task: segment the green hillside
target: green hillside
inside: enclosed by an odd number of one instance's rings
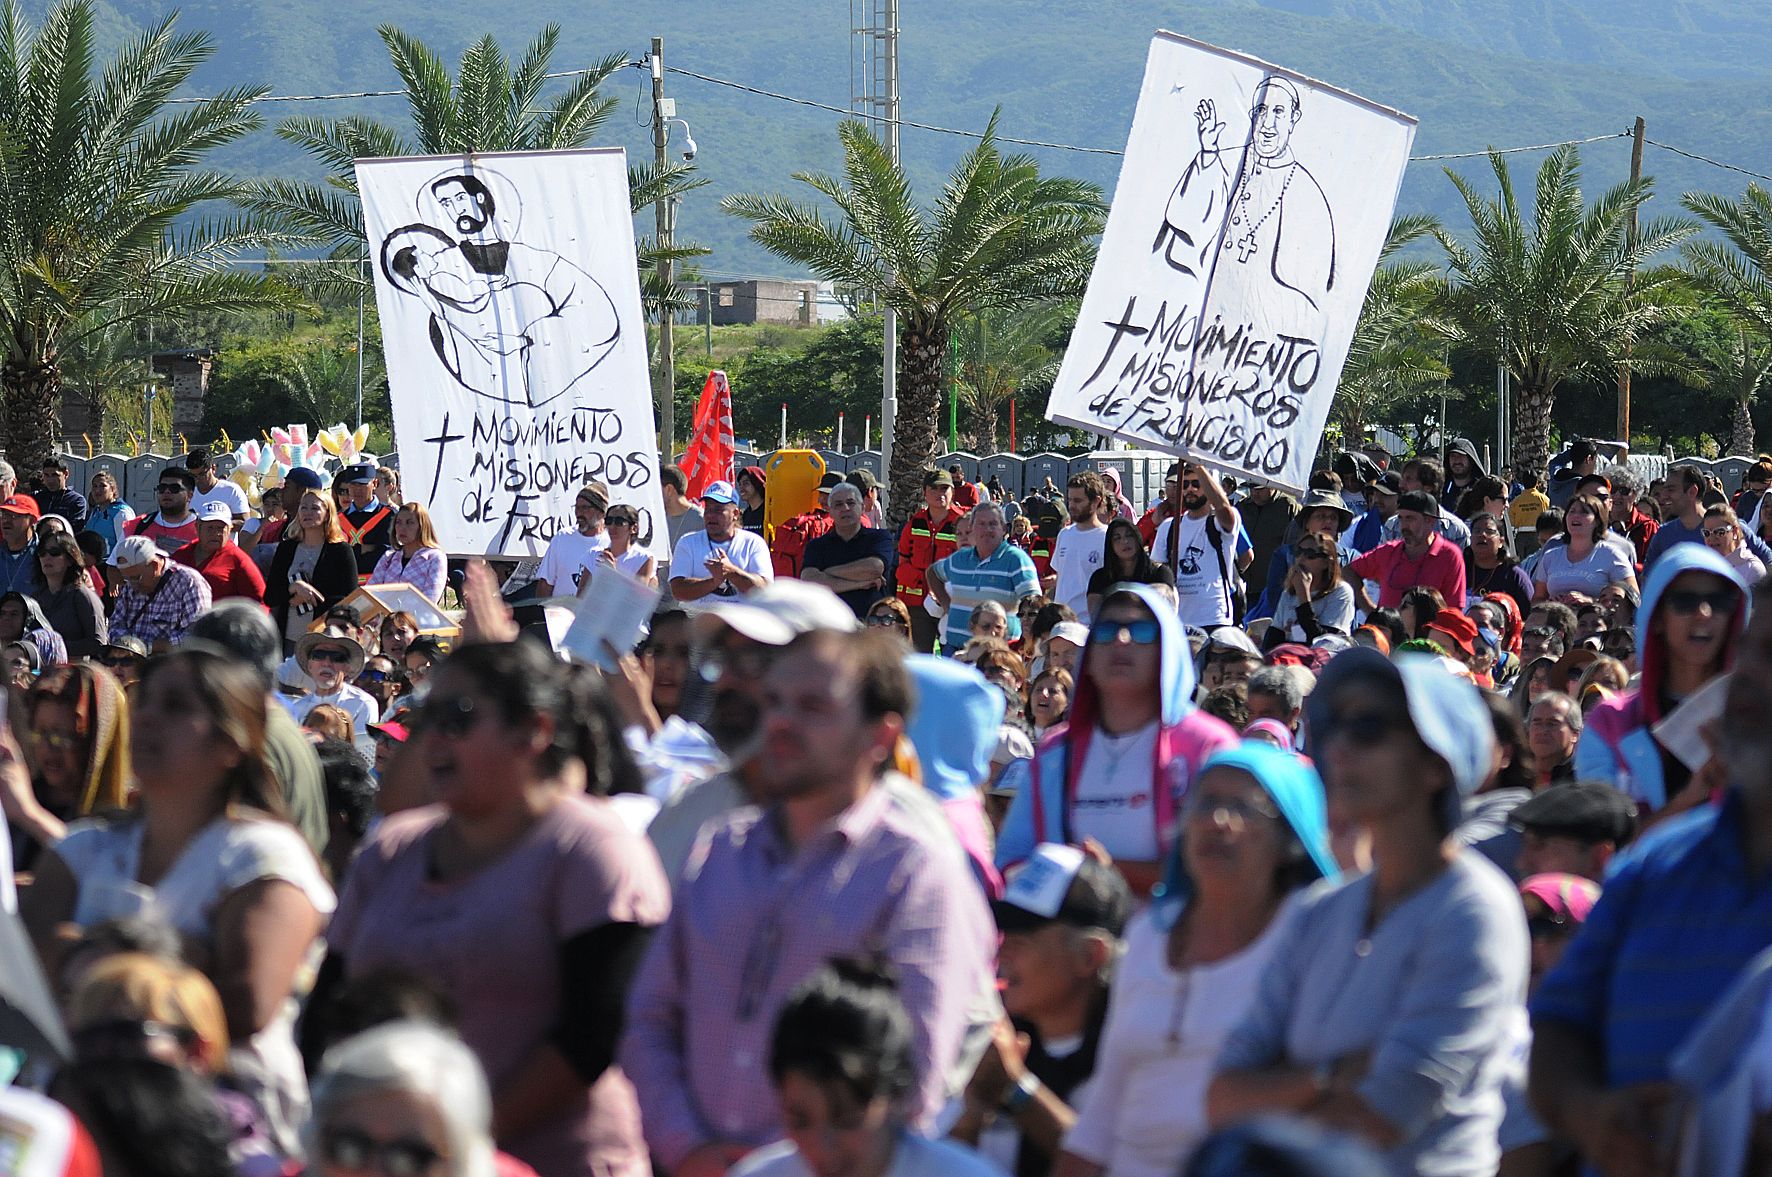
[[[1772,59],[1772,0],[1270,0],[1264,3],[1159,3],[1152,0],[973,0],[946,4],[904,0],[901,13],[904,116],[908,119],[975,129],[1001,104],[1003,134],[1114,148],[1123,145],[1149,33],[1162,26],[1283,63],[1419,116],[1418,154],[1461,151],[1619,132],[1638,114],[1648,117],[1650,137],[1771,173],[1772,107],[1765,98]],[[666,61],[677,67],[846,107],[850,88],[849,5],[838,0],[727,0],[720,4],[506,1],[494,7],[413,0],[365,0],[345,5],[308,0],[197,0],[182,8],[185,25],[210,30],[222,47],[200,86],[262,80],[282,94],[389,88],[396,83],[374,28],[391,20],[450,54],[490,29],[514,51],[547,20],[564,25],[560,69],[621,49],[639,57],[653,34],[666,36]],[[834,115],[674,75],[668,83],[701,148],[697,163],[714,184],[692,195],[680,214],[680,231],[717,248],[705,266],[715,273],[780,273],[783,266],[744,241],[741,226],[718,215],[717,197],[734,190],[789,190],[791,172],[835,163]],[[1740,190],[1747,178],[1651,149],[1646,161],[1667,212],[1684,189]],[[965,146],[958,137],[906,129],[902,147],[913,174],[927,186],[943,173]],[[620,81],[621,106],[602,139],[649,153],[648,133],[637,122],[645,75],[636,69]],[[1437,163],[1419,163],[1406,179],[1403,206],[1451,213],[1453,194]],[[303,170],[304,164],[267,131],[234,152],[229,164],[250,172]],[[1118,161],[1110,156],[1035,149],[1046,166],[1112,186]],[[1615,139],[1586,150],[1591,188],[1624,176],[1629,145]],[[357,110],[398,118],[397,99],[277,105],[273,115]],[[107,25],[115,37],[161,10],[146,0],[107,0]]]

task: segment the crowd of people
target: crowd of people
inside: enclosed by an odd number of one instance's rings
[[[453,582],[429,515],[386,469],[296,470],[258,509],[200,453],[161,472],[154,512],[134,517],[102,473],[83,497],[54,460],[28,488],[0,463],[0,803],[10,861],[0,873],[0,1172],[159,1177],[410,1175],[588,1177],[1369,1175],[1687,1177],[1763,1172],[1772,1145],[1772,612],[1764,595],[1772,458],[1755,465],[1735,497],[1689,466],[1651,485],[1581,442],[1540,483],[1490,475],[1464,441],[1399,463],[1380,448],[1338,455],[1299,496],[1177,461],[1143,512],[1110,472],[1083,470],[1023,497],[935,469],[895,530],[870,474],[826,475],[815,507],[782,521],[761,468],[699,487],[664,465],[662,520],[588,482],[525,586],[475,561]],[[611,570],[660,591],[639,644],[594,665],[561,657],[524,617],[521,600],[577,595]],[[460,621],[446,630],[365,606],[360,586],[407,585]]]

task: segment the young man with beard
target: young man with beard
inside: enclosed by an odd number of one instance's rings
[[[1402,492],[1423,491],[1433,500],[1440,488],[1443,475],[1441,466],[1431,458],[1416,458],[1405,464],[1400,470],[1400,487]],[[1435,520],[1438,532],[1462,551],[1469,543],[1469,529],[1461,518],[1443,506],[1435,499],[1433,512],[1429,516]],[[1398,539],[1398,520],[1394,516],[1383,526],[1382,539],[1388,541]]]
[[[1153,559],[1173,571],[1178,599],[1178,615],[1184,623],[1204,630],[1238,622],[1241,582],[1235,570],[1237,535],[1242,522],[1214,475],[1204,467],[1187,464],[1182,466],[1180,486],[1181,514],[1158,526],[1152,552]]]
[[[1377,607],[1399,608],[1405,591],[1420,584],[1438,590],[1444,602],[1461,604],[1465,600],[1466,580],[1463,550],[1448,540],[1435,525],[1439,508],[1432,495],[1419,489],[1405,492],[1399,499],[1399,508],[1393,520],[1400,536],[1351,562],[1348,567],[1356,579],[1355,588],[1361,609],[1369,610],[1374,607],[1363,582],[1375,581],[1381,589]]]
[[[1108,499],[1106,486],[1098,473],[1086,471],[1072,476],[1067,482],[1066,506],[1071,522],[1060,530],[1052,553],[1051,570],[1040,585],[1044,595],[1072,609],[1081,624],[1087,625],[1089,618],[1087,591],[1089,580],[1103,564],[1107,527],[1101,516]]]
[[[164,552],[169,553],[197,540],[196,514],[190,509],[197,482],[189,470],[181,466],[169,465],[160,472],[156,488],[157,510],[133,519],[125,528],[128,535],[149,537]]]
[[[901,647],[890,637],[820,628],[791,640],[760,676],[758,748],[768,768],[754,780],[757,802],[709,825],[677,890],[671,917],[654,939],[631,988],[620,1066],[636,1087],[650,1152],[676,1177],[723,1175],[743,1154],[781,1137],[784,1123],[768,1070],[772,1025],[790,993],[828,959],[866,954],[895,970],[911,1031],[915,1081],[901,1108],[913,1130],[930,1131],[943,1106],[977,997],[994,985],[991,963],[995,943],[984,898],[950,832],[928,827],[885,781],[911,700]],[[852,623],[853,616],[825,590],[804,585]]]

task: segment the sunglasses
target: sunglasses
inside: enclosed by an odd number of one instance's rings
[[[424,706],[418,717],[418,724],[426,731],[438,735],[452,737],[464,736],[476,726],[480,717],[471,698],[459,697],[452,700],[432,700]]]
[[[1572,934],[1569,920],[1562,916],[1533,916],[1528,919],[1527,923],[1530,939],[1536,940],[1560,938]]]
[[[414,1140],[377,1141],[366,1134],[352,1129],[336,1129],[323,1132],[320,1151],[325,1162],[329,1165],[355,1171],[374,1171],[390,1177],[414,1177],[431,1171],[447,1156],[422,1141]]]
[[[1701,528],[1701,534],[1705,539],[1725,537],[1735,530],[1735,526],[1731,524],[1723,524],[1712,528]]]
[[[175,494],[184,492],[187,488],[180,484],[161,484],[156,487],[157,494]]]
[[[614,526],[619,525],[633,527],[637,527],[637,519],[620,516],[606,516],[605,521],[606,526]]]
[[[1687,590],[1676,590],[1665,593],[1663,599],[1670,612],[1680,616],[1691,616],[1696,614],[1701,606],[1708,605],[1715,616],[1734,609],[1739,597],[1737,590],[1728,589],[1710,592]]]
[[[390,677],[389,673],[381,670],[369,670],[361,673],[356,680],[360,683],[380,684],[389,681]]]
[[[136,665],[139,658],[131,654],[103,656],[100,660],[100,664],[108,668],[118,668]]]
[[[889,613],[870,614],[866,619],[866,626],[882,628],[899,626],[900,622],[897,617]]]
[[[1091,642],[1097,644],[1106,645],[1115,644],[1123,633],[1133,645],[1147,646],[1156,644],[1159,640],[1161,630],[1158,622],[1153,619],[1140,619],[1133,621],[1100,621],[1095,624],[1091,632]]]
[[[1250,798],[1212,798],[1196,795],[1190,797],[1183,808],[1183,817],[1192,820],[1205,818],[1216,820],[1220,814],[1245,825],[1259,818],[1278,820],[1281,816],[1280,811],[1272,805]]]
[[[41,748],[59,751],[73,750],[81,747],[82,741],[80,737],[63,733],[31,730],[29,734],[31,742]]]
[[[310,661],[316,661],[343,664],[347,664],[350,660],[350,655],[342,649],[328,648],[316,648],[311,651],[308,657]]]

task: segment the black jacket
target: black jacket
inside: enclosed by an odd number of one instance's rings
[[[319,616],[355,591],[358,586],[357,561],[351,545],[341,542],[330,542],[323,545],[309,582],[323,595],[323,601],[315,608],[314,615]],[[271,609],[280,635],[287,633],[290,570],[300,541],[298,536],[292,536],[279,543],[266,576],[265,603]]]

